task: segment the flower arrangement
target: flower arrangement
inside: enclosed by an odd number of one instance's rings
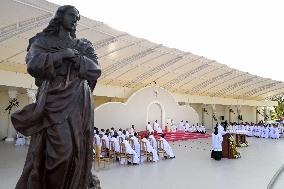
[[[238,147],[248,147],[249,145],[249,143],[247,141],[243,143],[239,143]]]
[[[231,151],[230,152],[235,159],[241,158],[240,152],[237,151],[236,144],[233,136],[231,134],[229,138],[228,137],[229,141],[230,149]]]

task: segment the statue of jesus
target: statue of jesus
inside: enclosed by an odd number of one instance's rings
[[[28,73],[35,78],[35,82],[38,87],[37,99],[35,103],[28,105],[21,110],[14,113],[11,119],[16,130],[26,136],[31,136],[31,140],[26,160],[22,174],[16,186],[16,189],[95,189],[100,188],[99,180],[91,174],[92,163],[93,141],[93,110],[92,93],[101,74],[101,68],[98,62],[96,54],[91,42],[85,39],[77,39],[75,34],[77,23],[80,18],[78,11],[74,6],[66,5],[58,8],[57,12],[46,28],[34,37],[30,39],[26,59]]]

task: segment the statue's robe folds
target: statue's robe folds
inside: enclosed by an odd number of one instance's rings
[[[68,40],[61,40],[57,37],[41,36],[34,40],[27,54],[26,59],[29,74],[35,78],[38,87],[37,102],[28,105],[20,111],[15,112],[12,116],[12,121],[15,129],[26,136],[31,136],[31,141],[23,171],[21,176],[16,186],[16,189],[77,189],[100,188],[98,179],[91,174],[92,163],[93,133],[93,117],[92,92],[101,73],[101,69],[94,51],[90,43],[81,43],[88,47],[80,49],[80,55],[75,59],[62,59],[60,51],[67,48],[76,48],[80,41],[85,41],[80,39]]]

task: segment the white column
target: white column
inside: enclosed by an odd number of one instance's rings
[[[264,110],[264,120],[267,125],[268,118],[267,120],[268,113],[267,112],[267,107],[265,105]]]
[[[13,108],[10,115],[9,113],[8,118],[8,123],[7,134],[7,138],[4,140],[8,142],[14,141],[13,133],[14,129],[12,124],[11,121],[11,115],[13,112],[14,111]],[[15,98],[16,98],[18,93],[16,88],[9,88],[8,92],[10,100],[14,99]]]
[[[36,96],[37,90],[33,89],[27,89],[27,94],[30,100],[34,103],[36,102]]]

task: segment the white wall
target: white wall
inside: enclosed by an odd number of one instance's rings
[[[157,120],[160,115],[162,124],[165,125],[167,119],[174,119],[175,122],[179,122],[181,120],[188,120],[190,124],[195,124],[199,122],[199,117],[197,113],[194,109],[189,106],[179,106],[170,93],[166,90],[162,88],[150,86],[137,91],[128,99],[126,103],[112,102],[106,103],[102,105],[95,109],[94,114],[95,126],[99,128],[109,128],[113,127],[118,128],[127,128],[134,124],[137,130],[145,130],[146,122],[150,119],[155,120],[153,114],[157,114]]]

